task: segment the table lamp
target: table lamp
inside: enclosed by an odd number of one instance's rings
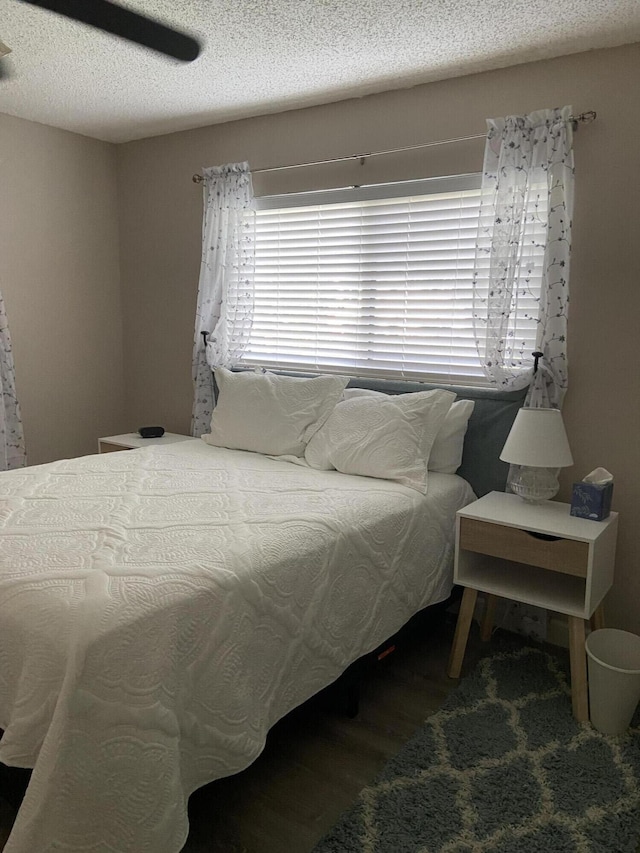
[[[522,408],[518,412],[499,459],[520,467],[509,478],[508,484],[513,492],[530,503],[540,503],[555,496],[559,490],[558,474],[559,468],[574,465],[561,413],[558,409],[540,408]]]

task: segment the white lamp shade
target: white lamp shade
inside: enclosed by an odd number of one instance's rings
[[[523,466],[557,468],[573,466],[573,460],[561,414],[558,409],[532,408],[522,408],[518,412],[499,459],[509,463]]]

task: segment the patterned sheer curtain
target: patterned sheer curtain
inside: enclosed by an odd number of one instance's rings
[[[214,402],[212,367],[232,367],[237,363],[246,346],[251,329],[253,310],[253,277],[255,253],[255,215],[251,173],[247,162],[204,169],[204,209],[202,255],[195,326],[192,373],[195,391],[192,418],[192,435],[199,436],[209,431]]]
[[[15,386],[15,374],[13,356],[7,318],[1,292],[0,295],[0,470],[7,470],[26,466],[26,457],[22,424]]]
[[[571,107],[489,120],[484,162],[480,222],[474,274],[474,325],[478,350],[487,377],[507,391],[530,387],[525,406],[560,408],[568,383],[566,345],[574,174]],[[537,325],[535,350],[542,354],[535,374],[531,347],[523,342],[519,324],[518,304],[532,297],[537,309],[527,319]],[[536,265],[543,249],[541,291],[533,293],[529,284]]]

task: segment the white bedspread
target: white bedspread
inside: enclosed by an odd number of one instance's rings
[[[376,647],[422,607],[447,597],[451,588],[454,513],[474,497],[466,481],[451,475],[431,475],[428,497],[394,483],[313,470],[243,452],[221,450],[196,442],[68,460],[0,474],[0,726],[6,730],[0,744],[1,762],[35,769],[5,853],[84,850],[93,853],[177,853],[187,837],[187,796],[200,785],[243,769],[261,753],[270,725],[337,677],[352,660]]]

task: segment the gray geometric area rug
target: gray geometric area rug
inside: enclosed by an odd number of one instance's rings
[[[628,733],[618,737],[603,736],[588,723],[578,724],[572,717],[567,660],[540,647],[505,642],[498,653],[489,653],[449,696],[444,705],[386,766],[381,774],[360,794],[357,802],[314,849],[313,853],[636,853],[640,832],[640,720],[637,715]]]

